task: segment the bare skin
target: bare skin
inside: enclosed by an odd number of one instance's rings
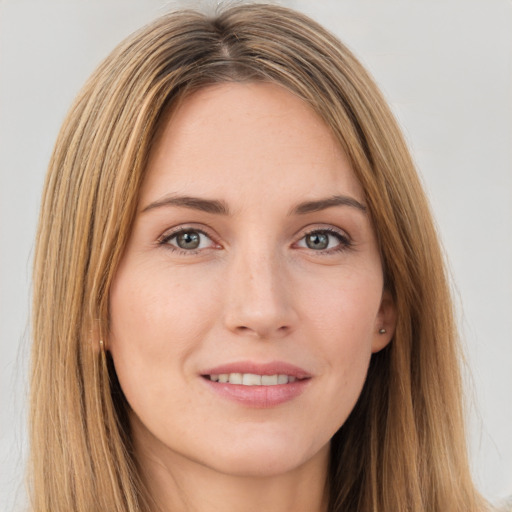
[[[152,151],[132,234],[111,291],[111,337],[109,345],[121,386],[131,407],[131,424],[137,456],[150,493],[162,512],[171,510],[241,512],[325,512],[327,505],[326,480],[330,440],[349,415],[364,384],[371,355],[389,343],[395,324],[395,308],[388,293],[383,290],[382,268],[376,240],[364,202],[364,195],[345,155],[323,122],[305,103],[281,87],[270,84],[239,83],[217,85],[198,91],[184,101],[168,120]]]

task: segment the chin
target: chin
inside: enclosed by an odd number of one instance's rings
[[[233,444],[219,455],[211,458],[211,467],[221,473],[246,477],[273,477],[295,471],[312,460],[324,457],[327,463],[330,443],[315,450],[308,445],[308,449],[301,449],[290,437],[286,440],[262,440],[246,439],[242,446]]]

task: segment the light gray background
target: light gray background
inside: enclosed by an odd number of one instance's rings
[[[328,1],[298,0],[283,3],[308,13],[336,33],[352,49],[376,78],[404,129],[433,206],[450,263],[461,328],[473,380],[468,379],[467,393],[473,404],[469,412],[470,445],[475,477],[482,492],[492,500],[512,494],[512,257],[512,0],[332,0]],[[30,295],[30,271],[36,220],[44,173],[57,132],[72,99],[99,61],[127,34],[174,5],[193,6],[198,2],[169,3],[162,0],[0,0],[0,443],[0,509],[10,511],[23,493],[22,474],[26,449],[24,418],[26,414],[26,370],[29,347],[28,322]]]

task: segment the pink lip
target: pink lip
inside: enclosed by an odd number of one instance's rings
[[[201,375],[223,374],[238,373],[250,373],[258,375],[274,375],[278,374],[292,376],[298,379],[306,379],[311,377],[311,374],[301,368],[291,364],[279,361],[267,363],[259,363],[248,361],[242,361],[221,365],[201,372]]]
[[[310,383],[312,375],[299,367],[282,362],[275,362],[263,364],[251,362],[238,362],[219,366],[200,373],[205,383],[216,394],[245,406],[255,408],[271,408],[292,400],[300,395]],[[274,375],[278,374],[292,376],[299,379],[295,382],[270,386],[249,386],[217,382],[209,380],[206,376],[214,374],[225,374],[229,373],[250,373],[260,375]]]

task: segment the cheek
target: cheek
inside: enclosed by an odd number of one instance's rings
[[[379,271],[370,267],[365,269],[349,268],[330,275],[328,279],[321,279],[316,276],[309,278],[302,288],[299,296],[303,311],[303,315],[313,324],[315,330],[332,340],[336,339],[354,343],[360,347],[368,341],[371,345],[379,312],[382,295],[382,277]]]
[[[146,397],[150,394],[156,399],[172,396],[171,389],[187,379],[186,364],[189,354],[199,347],[216,316],[215,305],[218,301],[209,294],[204,294],[205,284],[192,279],[181,279],[175,271],[172,277],[163,267],[156,271],[142,265],[137,267],[125,265],[119,269],[111,289],[110,300],[110,312],[111,332],[109,346],[121,386],[133,408],[142,388]]]
[[[305,308],[304,316],[308,318],[307,324],[310,338],[315,340],[315,349],[324,365],[323,372],[325,376],[319,401],[330,403],[331,407],[326,410],[334,431],[345,421],[357,401],[365,381],[370,360],[381,300],[382,280],[379,273],[359,272],[354,271],[330,280],[327,292],[315,279],[308,283],[308,292],[302,292],[302,301]]]
[[[144,345],[145,349],[169,348],[171,340],[173,348],[180,348],[182,341],[188,342],[188,338],[192,337],[207,326],[209,320],[213,315],[216,302],[210,293],[204,293],[209,288],[204,278],[200,281],[163,268],[159,269],[146,268],[142,267],[130,269],[127,265],[120,268],[113,283],[110,296],[110,316],[114,339],[111,345],[126,344],[125,340]],[[180,336],[185,331],[189,336]]]

